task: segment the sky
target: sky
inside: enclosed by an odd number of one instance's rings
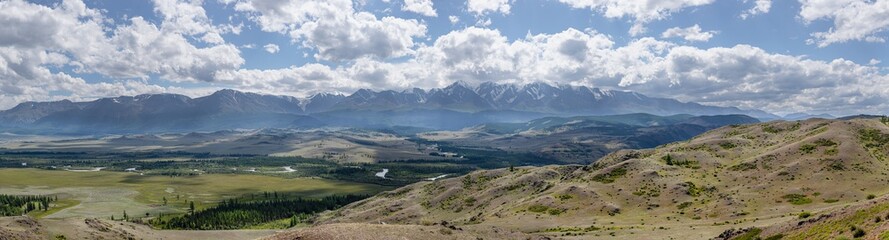
[[[324,92],[349,94],[358,89],[390,90],[443,87],[457,81],[473,84],[484,82],[525,84],[533,82],[632,91],[655,97],[663,97],[712,105],[764,110],[772,113],[889,114],[889,0],[444,0],[124,0],[0,0],[0,109],[8,109],[23,101],[88,100],[104,97],[153,93],[175,93],[198,97],[225,88],[261,93],[305,97]]]

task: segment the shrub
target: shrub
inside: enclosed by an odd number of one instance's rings
[[[811,217],[812,214],[808,212],[803,212],[799,214],[799,218],[802,219],[803,219]]]
[[[876,129],[861,129],[859,131],[860,139],[865,142],[865,147],[880,147],[886,145],[889,141],[889,134],[883,134],[880,130]]]
[[[692,205],[692,202],[684,202],[680,204],[676,207],[681,210],[689,207]]]
[[[866,234],[866,233],[863,229],[857,228],[856,229],[853,233],[853,237],[856,238],[860,238],[865,236]]]
[[[556,195],[556,198],[565,201],[563,200],[568,200],[573,198],[573,195],[567,194],[558,194],[560,195]]]
[[[612,183],[617,179],[625,175],[627,171],[623,168],[621,167],[619,168],[613,169],[613,170],[607,173],[597,175],[592,178],[593,181],[604,183]]]
[[[464,203],[469,206],[475,205],[474,204],[476,201],[476,199],[472,197],[468,197],[464,199]]]
[[[529,206],[528,211],[534,212],[537,213],[541,213],[546,212],[549,208],[549,207],[542,205],[538,205],[540,204],[536,205]]]
[[[686,183],[688,186],[688,188],[686,192],[689,196],[695,197],[700,196],[701,193],[703,189],[698,187],[692,182],[686,182]]]
[[[664,160],[666,164],[671,166],[674,165],[672,160],[672,156],[668,154],[663,157],[662,156],[662,160]]]
[[[729,167],[729,170],[734,171],[745,171],[750,170],[757,169],[757,165],[754,163],[743,163]]]
[[[877,197],[873,194],[868,194],[866,198],[869,200],[871,200]]]
[[[792,204],[795,205],[802,205],[812,203],[812,200],[805,195],[801,194],[787,194],[782,197]]]
[[[837,145],[837,143],[827,139],[822,138],[817,140],[813,143],[819,146],[833,146]]]
[[[778,133],[782,131],[783,131],[783,129],[775,127],[771,125],[765,125],[761,127],[764,132],[771,133]]]
[[[731,149],[736,147],[737,145],[732,142],[723,142],[718,145],[724,149]]]
[[[758,228],[752,228],[750,230],[734,239],[739,240],[750,240],[759,239],[759,235],[762,231],[762,229]]]
[[[806,154],[809,154],[813,152],[817,147],[816,145],[810,144],[804,144],[799,147],[799,149],[800,151]]]

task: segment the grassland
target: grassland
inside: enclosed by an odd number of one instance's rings
[[[112,215],[120,216],[125,209],[130,216],[154,215],[161,213],[180,213],[185,211],[189,203],[193,201],[197,209],[209,207],[224,199],[247,196],[267,192],[276,192],[284,196],[319,197],[335,194],[373,194],[390,188],[377,185],[313,178],[284,178],[260,175],[236,174],[208,174],[176,177],[117,172],[75,172],[56,170],[20,169],[0,169],[0,193],[11,194],[43,194],[58,195],[60,199],[59,206],[68,208],[53,208],[54,213],[40,214],[34,216],[52,218],[81,217],[95,217],[108,218]],[[163,205],[166,197],[167,204]]]
[[[500,227],[550,237],[613,237],[621,239],[703,239],[715,237],[727,229],[767,226],[788,221],[798,221],[801,212],[819,213],[885,195],[889,190],[885,183],[889,165],[873,154],[889,152],[889,144],[881,141],[889,138],[889,128],[877,121],[867,120],[836,121],[824,120],[809,120],[797,122],[774,122],[724,127],[686,141],[663,145],[655,149],[619,151],[588,165],[507,168],[472,172],[465,176],[411,185],[352,204],[322,218],[322,223],[378,223],[420,225],[445,221],[459,226]],[[592,226],[600,230],[586,232],[572,230]],[[852,231],[850,226],[843,226],[848,234]],[[566,231],[550,231],[546,229],[562,229]]]

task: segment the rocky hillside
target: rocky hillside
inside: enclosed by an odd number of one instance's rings
[[[321,223],[374,223],[431,225],[446,220],[458,226],[471,226],[475,228],[500,227],[542,236],[583,237],[611,235],[626,238],[711,238],[728,229],[775,224],[797,218],[800,212],[817,212],[883,195],[889,190],[889,161],[889,126],[877,120],[858,119],[845,121],[816,119],[806,121],[765,123],[729,126],[710,131],[687,141],[664,145],[654,149],[621,151],[608,155],[592,165],[554,166],[477,171],[465,176],[414,184],[355,203],[323,217]]]

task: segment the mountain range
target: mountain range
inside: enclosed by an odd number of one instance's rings
[[[720,107],[681,102],[673,99],[647,97],[638,93],[568,85],[554,86],[543,83],[534,83],[521,86],[488,82],[475,86],[460,81],[445,87],[426,90],[417,88],[402,91],[361,89],[350,95],[323,93],[304,98],[258,94],[227,89],[218,91],[210,95],[196,98],[175,94],[149,94],[104,98],[86,102],[74,102],[67,100],[51,102],[24,102],[11,109],[0,112],[0,127],[8,131],[44,131],[58,133],[99,132],[104,133],[133,132],[202,131],[238,128],[265,128],[270,127],[309,128],[321,126],[348,127],[378,127],[407,126],[434,129],[457,129],[492,122],[523,122],[547,116],[578,116],[641,113],[660,115],[688,114],[705,115],[743,114],[761,119],[774,119],[780,117],[758,110],[744,110],[732,107]]]

